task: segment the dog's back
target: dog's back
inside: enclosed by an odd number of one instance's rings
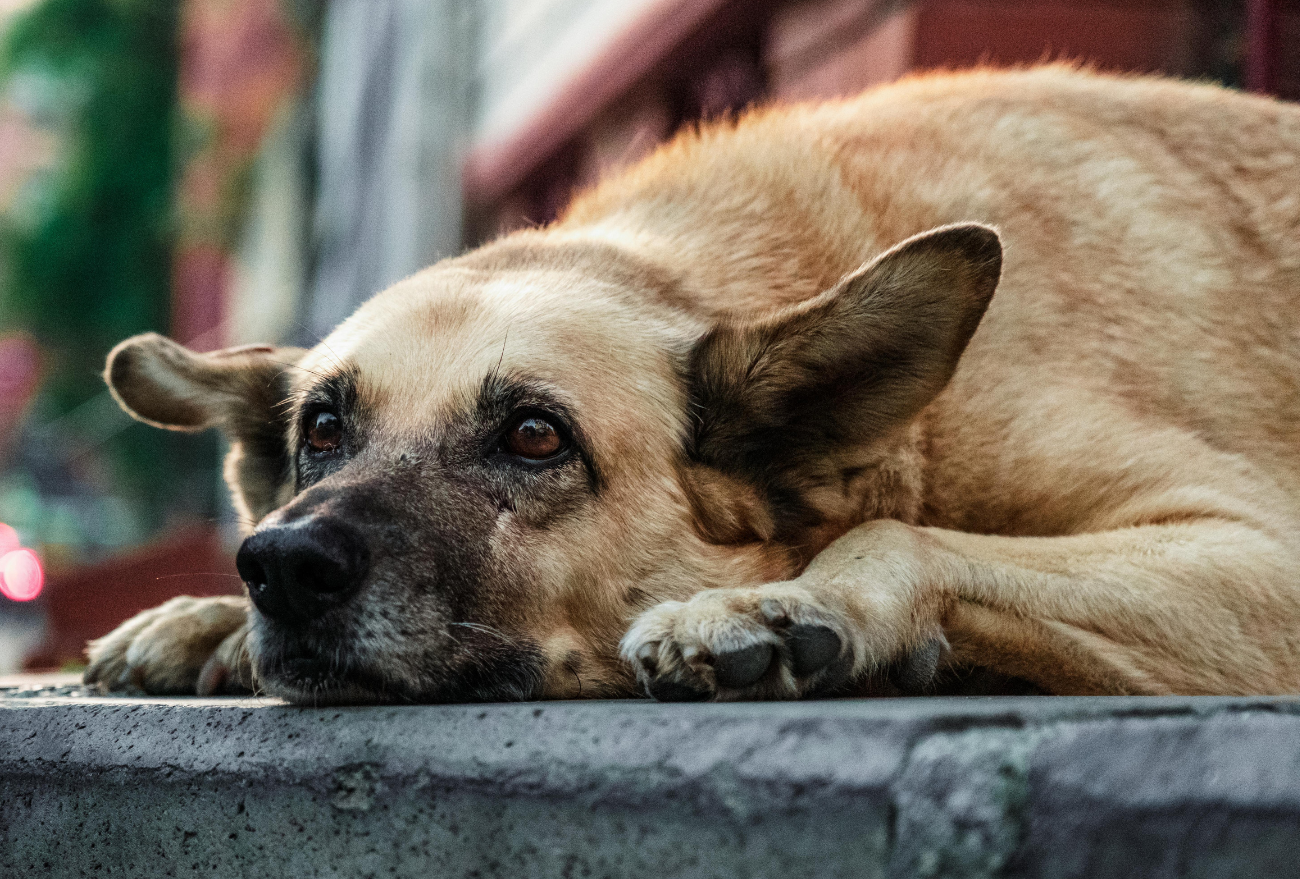
[[[1058,534],[1103,528],[1131,518],[1130,502],[1140,494],[1151,521],[1264,509],[1291,525],[1300,493],[1300,287],[1300,107],[1212,88],[1151,79],[1116,79],[1051,67],[1017,72],[982,72],[914,79],[845,102],[772,110],[675,142],[643,165],[578,200],[564,223],[624,235],[631,229],[647,252],[682,271],[703,315],[748,315],[815,295],[892,243],[941,223],[976,219],[999,226],[1006,248],[1003,281],[949,388],[931,408],[926,514],[932,524],[986,533]]]

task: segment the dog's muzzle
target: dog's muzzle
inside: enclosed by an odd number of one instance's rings
[[[236,557],[237,571],[248,587],[251,600],[260,612],[268,618],[288,626],[302,625],[343,604],[359,590],[369,569],[369,555],[364,541],[356,531],[333,517],[316,515],[302,518],[258,532],[245,540]]]

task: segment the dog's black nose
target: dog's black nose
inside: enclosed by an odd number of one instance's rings
[[[305,623],[346,601],[360,586],[368,570],[368,554],[364,541],[353,529],[331,518],[312,516],[289,523],[265,529],[246,539],[237,554],[236,568],[248,587],[251,599],[260,612],[272,619],[286,624]]]

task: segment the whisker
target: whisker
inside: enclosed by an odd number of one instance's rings
[[[329,380],[329,376],[325,374],[298,364],[285,361],[278,361],[271,361],[286,368],[298,369],[314,375],[324,381]]]
[[[324,341],[323,336],[313,332],[306,322],[298,318],[292,318],[293,323],[295,323],[299,329],[303,331],[304,347],[311,347]]]
[[[225,577],[237,579],[242,581],[242,578],[235,574],[231,574],[222,572],[191,572],[187,573],[168,575],[162,575],[154,578],[157,580],[168,579],[183,577],[206,576]]]
[[[308,344],[312,338],[315,340],[315,344],[322,346],[325,351],[338,369],[342,372],[346,368],[342,358],[338,356],[328,344],[324,337],[311,331],[310,327],[302,319],[294,319],[293,321],[304,334],[303,338]],[[309,347],[313,347],[310,343]]]
[[[502,349],[499,358],[498,363],[493,370],[493,375],[498,377],[508,343],[509,325],[507,325],[504,336]]]
[[[463,627],[488,634],[498,638],[510,646],[517,646],[517,642],[506,634],[494,628],[476,623],[464,622],[453,622],[448,625]]]
[[[330,347],[325,339],[321,338],[318,343],[325,348],[325,350],[334,362],[335,366],[341,371],[345,369],[345,366],[342,360]]]

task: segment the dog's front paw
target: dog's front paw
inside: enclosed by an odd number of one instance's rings
[[[835,687],[849,678],[856,664],[852,627],[844,615],[816,600],[812,594],[792,584],[771,584],[763,587],[705,590],[685,602],[665,602],[642,614],[622,641],[623,658],[632,663],[647,694],[662,701],[794,698]]]
[[[882,653],[880,631],[868,631],[847,612],[794,582],[747,588],[705,590],[685,602],[666,602],[641,614],[621,643],[621,654],[635,668],[639,681],[650,696],[661,701],[789,699],[830,692],[864,675],[875,673],[903,692],[923,692],[930,684],[947,647],[938,628],[920,640],[900,638],[897,651]]]
[[[89,664],[83,678],[86,685],[105,693],[141,693],[155,695],[207,695],[252,692],[252,670],[246,649],[248,601],[241,597],[218,597],[198,598],[182,596],[136,615],[105,636],[90,643],[87,648]]]

